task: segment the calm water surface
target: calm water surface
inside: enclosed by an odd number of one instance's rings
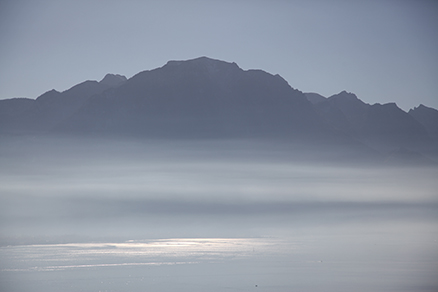
[[[253,144],[232,145],[228,143],[195,145],[186,142],[170,146],[164,143],[132,143],[110,144],[98,142],[78,145],[49,141],[34,141],[25,144],[13,142],[0,144],[0,291],[303,291],[438,291],[438,170],[430,167],[383,167],[326,163],[306,163],[288,155],[290,149],[255,149]]]

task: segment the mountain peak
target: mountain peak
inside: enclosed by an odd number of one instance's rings
[[[354,93],[348,92],[344,90],[337,94],[331,96],[326,100],[338,102],[344,103],[342,102],[347,102],[356,104],[360,104],[360,106],[368,105],[365,103],[357,97]]]
[[[58,91],[54,89],[52,89],[42,94],[38,97],[35,99],[40,101],[54,98],[58,97],[61,93]]]
[[[230,62],[223,61],[210,58],[204,56],[197,58],[183,61],[175,60],[168,61],[164,67],[172,67],[185,65],[198,67],[206,69],[209,73],[216,72],[222,70],[226,68],[240,69],[236,63],[234,62],[230,63]]]
[[[428,107],[422,104],[418,105],[420,106],[414,107],[414,108],[409,110],[409,112],[414,111],[418,111],[431,110],[435,110],[435,109]]]
[[[127,79],[125,76],[117,74],[106,74],[104,78],[100,81],[98,82],[101,84],[107,85],[111,87],[116,87],[124,83]]]
[[[166,65],[180,65],[186,63],[192,63],[201,64],[214,63],[231,64],[235,64],[234,62],[232,63],[224,61],[211,58],[204,56],[196,58],[187,60],[171,60],[166,63]]]
[[[354,93],[348,92],[345,90],[344,90],[339,93],[332,96],[336,96],[343,97],[353,98],[357,99],[357,97]]]

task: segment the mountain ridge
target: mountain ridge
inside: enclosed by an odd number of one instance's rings
[[[171,60],[161,67],[140,72],[129,78],[116,74],[108,74],[100,81],[84,81],[62,92],[51,90],[44,93],[34,100],[19,101],[14,99],[0,101],[0,134],[35,134],[40,133],[86,135],[129,135],[147,138],[186,139],[251,139],[293,141],[304,141],[318,145],[322,152],[324,147],[343,147],[368,152],[376,151],[383,154],[416,152],[429,157],[438,157],[438,130],[435,110],[421,105],[407,114],[394,103],[370,105],[359,99],[355,94],[343,91],[327,98],[315,93],[304,93],[292,87],[281,76],[268,73],[262,70],[243,70],[235,63],[202,57],[184,61]]]

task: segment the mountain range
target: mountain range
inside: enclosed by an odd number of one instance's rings
[[[141,72],[129,79],[120,75],[108,74],[100,81],[86,81],[62,92],[51,90],[34,99],[18,98],[0,100],[0,137],[32,134],[86,136],[135,137],[150,139],[249,139],[267,141],[280,141],[284,143],[300,143],[318,151],[333,149],[348,149],[342,153],[380,157],[379,159],[411,159],[429,161],[438,161],[438,110],[421,105],[406,113],[394,103],[370,105],[360,100],[356,95],[344,91],[327,98],[316,93],[305,93],[293,88],[280,75],[273,75],[261,70],[242,70],[237,64],[203,57],[185,61],[170,61],[162,67]]]

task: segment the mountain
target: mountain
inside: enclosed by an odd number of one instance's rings
[[[409,110],[408,114],[411,116],[420,123],[421,123],[432,138],[437,142],[438,142],[438,110],[428,107],[425,106],[421,104],[419,106],[413,109]]]
[[[10,120],[19,115],[20,115],[31,107],[35,101],[35,100],[27,98],[14,98],[10,99],[0,100],[0,125],[3,125]]]
[[[304,93],[306,97],[312,104],[316,104],[320,102],[322,102],[326,100],[326,97],[323,96],[317,93],[310,92],[308,93]]]
[[[355,133],[355,129],[360,124],[361,124],[368,105],[364,103],[356,97],[356,95],[343,91],[340,93],[332,96],[314,105],[314,107],[318,113],[323,119],[324,121],[332,126],[336,129],[350,135]]]
[[[170,61],[163,67],[139,73],[120,86],[103,92],[93,97],[78,111],[58,127],[58,131],[77,133],[107,133],[114,134],[127,133],[151,137],[230,138],[236,137],[247,138],[292,138],[296,135],[309,136],[319,135],[326,132],[326,128],[302,92],[294,89],[280,76],[270,74],[260,70],[252,70],[244,71],[235,64],[202,57],[197,59],[186,61]]]
[[[35,99],[12,99],[0,101],[0,134],[35,134],[42,133],[87,136],[100,136],[178,139],[246,139],[287,142],[293,148],[313,152],[315,157],[322,153],[330,153],[350,159],[361,156],[381,159],[384,155],[390,160],[425,160],[438,157],[437,110],[421,106],[406,113],[393,103],[371,105],[363,102],[355,94],[344,91],[327,98],[316,93],[304,93],[291,87],[282,77],[259,70],[243,70],[237,64],[203,57],[185,61],[170,61],[160,68],[141,72],[128,79],[123,75],[108,74],[100,81],[86,81],[62,92],[51,90]]]
[[[424,126],[410,115],[402,110],[394,103],[369,105],[358,99],[356,95],[344,91],[340,93],[332,96],[321,102],[316,103],[314,107],[323,120],[334,128],[356,139],[366,145],[383,153],[391,153],[397,149],[404,148],[416,151],[429,153],[437,150],[436,145],[431,138]]]
[[[92,96],[100,93],[112,87],[111,84],[121,84],[126,77],[119,75],[113,75],[107,74],[101,82],[93,81],[86,81],[74,86],[66,91],[60,92],[55,90],[51,90],[41,95],[35,100],[22,100],[12,99],[11,101],[15,100],[14,105],[19,106],[20,104],[20,109],[16,111],[14,115],[5,115],[0,111],[0,131],[14,133],[44,133],[49,131],[75,112]],[[3,101],[3,111],[9,111],[13,108],[12,104],[6,104],[6,101]]]
[[[121,85],[127,81],[127,79],[125,76],[117,74],[108,74],[98,83],[105,85],[106,85],[109,87],[116,87]]]

